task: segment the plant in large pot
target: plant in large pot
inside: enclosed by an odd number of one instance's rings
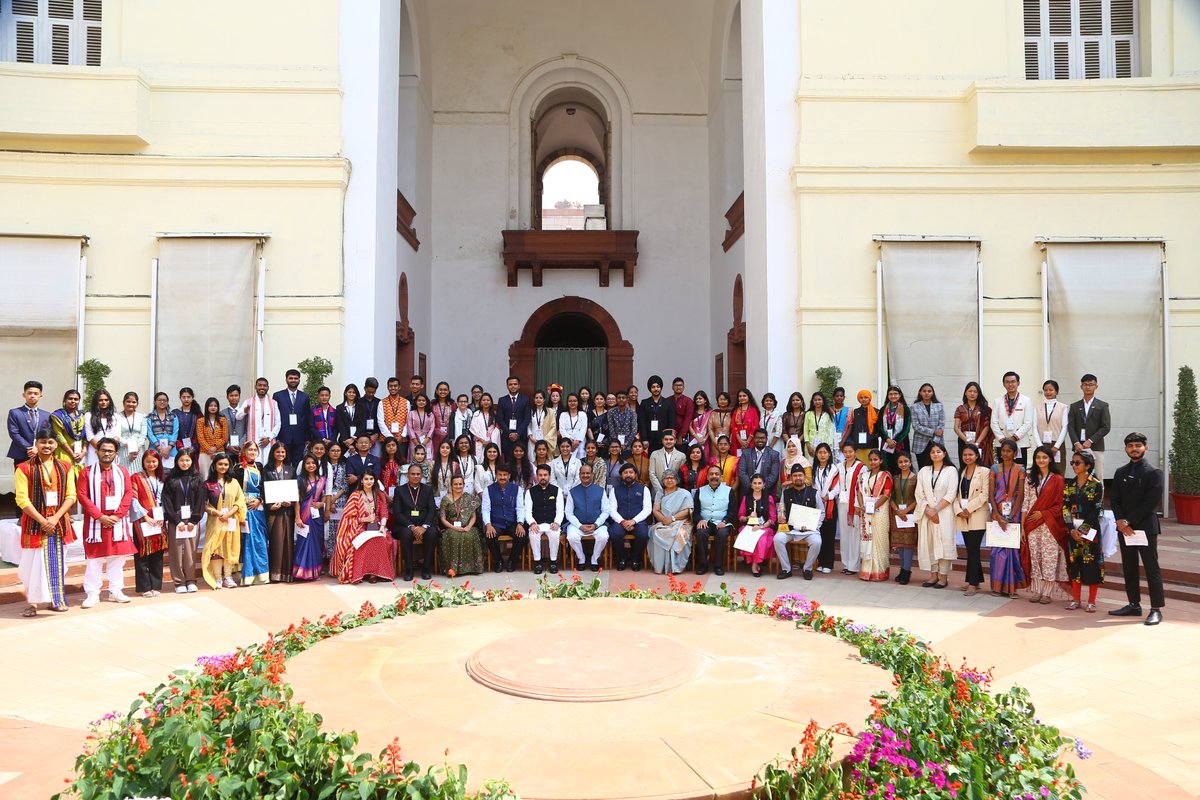
[[[1179,370],[1178,387],[1173,416],[1174,426],[1169,458],[1172,482],[1171,498],[1174,505],[1177,519],[1181,524],[1200,525],[1200,406],[1198,402],[1195,375],[1191,367],[1184,365]]]

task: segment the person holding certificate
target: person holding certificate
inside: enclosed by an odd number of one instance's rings
[[[1029,542],[1031,588],[1033,592],[1030,602],[1049,604],[1055,595],[1069,590],[1066,566],[1067,542],[1068,538],[1062,515],[1064,482],[1054,463],[1053,449],[1045,444],[1036,448],[1033,457],[1034,465],[1029,469],[1025,490],[1024,517],[1022,525]]]
[[[164,482],[164,472],[159,452],[155,450],[147,450],[141,457],[142,470],[130,477],[133,487],[135,505],[131,513],[134,518],[134,538],[137,550],[134,554],[136,590],[145,597],[159,596],[162,587],[163,561],[166,548],[166,536],[161,502]]]
[[[173,585],[175,593],[193,593],[198,590],[195,579],[198,524],[205,514],[206,494],[204,477],[196,472],[191,452],[185,449],[177,454],[174,467],[168,475],[161,496],[162,509],[165,519],[169,550],[168,554]]]
[[[289,582],[293,581],[295,545],[295,507],[299,499],[295,470],[290,461],[286,445],[278,442],[271,447],[266,464],[263,485],[267,524],[269,573],[271,582]]]
[[[1138,567],[1139,557],[1144,567],[1152,608],[1144,624],[1153,626],[1162,622],[1161,608],[1165,605],[1162,580],[1157,553],[1157,542],[1159,527],[1156,511],[1163,489],[1163,472],[1146,463],[1147,439],[1143,433],[1133,432],[1124,438],[1125,449],[1130,462],[1116,471],[1112,484],[1112,507],[1119,536],[1123,575],[1128,601],[1126,606],[1108,613],[1113,616],[1140,616],[1141,612]]]
[[[884,453],[874,449],[868,455],[868,469],[860,471],[855,488],[855,503],[861,512],[858,516],[858,529],[861,565],[859,572],[860,581],[886,581],[890,571],[889,563],[890,502],[892,487],[892,476],[884,468]]]
[[[992,506],[988,536],[990,581],[992,595],[1016,599],[1018,590],[1028,587],[1030,570],[1028,543],[1021,530],[1022,504],[1025,476],[1023,470],[1016,462],[1020,450],[1014,439],[1003,439],[998,447],[999,459],[992,468],[991,484]],[[1008,535],[1011,531],[1015,536],[1008,536],[1010,542],[1001,545],[996,535]]]
[[[778,579],[786,579],[792,575],[792,568],[787,545],[795,541],[808,545],[802,574],[805,580],[812,580],[814,566],[820,553],[822,542],[820,530],[824,517],[823,505],[816,490],[807,480],[804,467],[797,462],[790,470],[790,484],[782,493],[779,514],[779,529],[773,536],[774,548],[780,564]]]
[[[1081,451],[1072,454],[1070,464],[1074,473],[1074,479],[1066,482],[1063,493],[1063,518],[1071,539],[1068,566],[1068,572],[1071,582],[1072,599],[1067,606],[1068,611],[1078,609],[1081,605],[1082,586],[1087,585],[1089,593],[1086,609],[1087,613],[1095,613],[1097,591],[1104,578],[1104,556],[1100,533],[1100,518],[1103,508],[1103,483],[1094,475],[1095,459],[1091,452]]]
[[[342,583],[359,583],[365,578],[372,584],[380,578],[395,581],[395,541],[385,533],[389,510],[386,496],[378,487],[374,473],[365,472],[347,500],[338,527],[336,546],[330,569]]]
[[[955,508],[957,529],[962,532],[967,552],[966,582],[962,589],[966,596],[974,596],[984,579],[981,558],[981,548],[989,515],[991,485],[990,472],[979,464],[980,453],[976,445],[965,445],[961,453],[962,465]]]
[[[918,561],[920,568],[931,573],[930,578],[921,585],[925,588],[945,588],[948,584],[948,577],[957,554],[953,505],[958,483],[958,473],[954,466],[948,462],[946,449],[937,442],[930,444],[928,453],[931,463],[918,472],[916,492],[916,513],[918,520]]]
[[[916,504],[915,497],[916,477],[912,470],[912,459],[908,453],[900,453],[897,457],[898,472],[893,476],[890,509],[891,515],[889,537],[890,545],[897,550],[900,556],[900,569],[895,580],[902,585],[907,585],[911,578],[913,556],[917,542],[916,520],[914,513]]]
[[[206,487],[205,511],[208,517],[201,560],[202,575],[212,589],[236,588],[233,575],[238,569],[242,548],[241,522],[246,518],[246,499],[240,484],[233,476],[230,456],[219,452],[212,461]],[[215,572],[212,562],[215,558],[221,563]],[[253,443],[248,443],[244,451],[253,447]],[[179,579],[173,576],[177,587]]]
[[[776,523],[776,505],[774,495],[767,490],[763,476],[756,473],[750,478],[750,489],[742,498],[739,511],[739,522],[741,526],[734,548],[742,551],[746,562],[750,565],[753,577],[761,577],[761,565],[767,558],[773,543]]]
[[[325,477],[322,473],[320,461],[310,453],[304,458],[297,481],[299,498],[295,528],[296,541],[292,574],[294,580],[303,581],[316,580],[321,574],[324,558],[325,523],[324,516]]]

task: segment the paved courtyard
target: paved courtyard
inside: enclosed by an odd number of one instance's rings
[[[867,583],[837,575],[819,575],[815,581],[755,579],[744,573],[702,578],[711,591],[724,581],[731,589],[767,587],[768,595],[797,591],[822,602],[829,610],[861,622],[906,626],[956,662],[963,657],[979,668],[992,667],[1000,688],[1019,682],[1030,690],[1042,718],[1083,739],[1095,756],[1075,765],[1091,796],[1108,800],[1164,800],[1200,796],[1200,606],[1173,601],[1157,629],[1103,614],[1124,601],[1120,595],[1104,590],[1097,615],[981,595],[968,598],[955,591]],[[0,767],[0,798],[44,798],[61,788],[85,736],[87,723],[112,710],[126,710],[137,692],[153,687],[173,669],[192,664],[197,656],[223,652],[260,639],[302,617],[357,609],[364,600],[387,603],[396,591],[389,584],[342,586],[327,580],[320,583],[270,586],[137,600],[127,606],[105,603],[90,610],[20,619],[21,604],[0,605]],[[644,572],[600,573],[612,588],[666,586],[666,578]],[[472,586],[531,588],[532,574],[471,576]],[[820,719],[821,723],[847,722],[857,728],[862,719]],[[405,730],[394,731],[404,743]]]

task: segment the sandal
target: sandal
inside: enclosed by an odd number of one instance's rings
[[[1085,610],[1088,613],[1096,613],[1096,605],[1093,603],[1087,603]]]
[[[1018,599],[1019,597],[1018,592],[1014,592],[1010,594],[1007,596],[1011,599]]]
[[[35,617],[37,614],[37,606],[30,604],[22,612],[22,617],[29,618]]]
[[[940,589],[946,588],[948,586],[948,582],[939,582],[935,583],[933,588]]]
[[[1050,604],[1053,602],[1049,596],[1043,596],[1037,601],[1041,604]]]
[[[922,588],[933,588],[937,586],[937,581],[933,580],[928,580],[921,584]]]
[[[1066,605],[1066,610],[1075,610],[1079,609],[1081,605],[1080,601],[1076,600],[1073,600]]]
[[[69,606],[65,605],[51,605],[49,610],[60,613],[68,611]]]
[[[1039,603],[1043,600],[1041,595],[1034,595],[1030,597],[1029,596],[1028,601],[1032,603]]]

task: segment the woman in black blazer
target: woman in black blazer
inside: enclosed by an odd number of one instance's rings
[[[343,393],[343,402],[337,405],[335,411],[335,435],[337,440],[342,443],[345,452],[352,452],[354,448],[354,440],[358,435],[366,433],[367,405],[359,401],[359,391],[357,386],[352,383],[346,386]]]

